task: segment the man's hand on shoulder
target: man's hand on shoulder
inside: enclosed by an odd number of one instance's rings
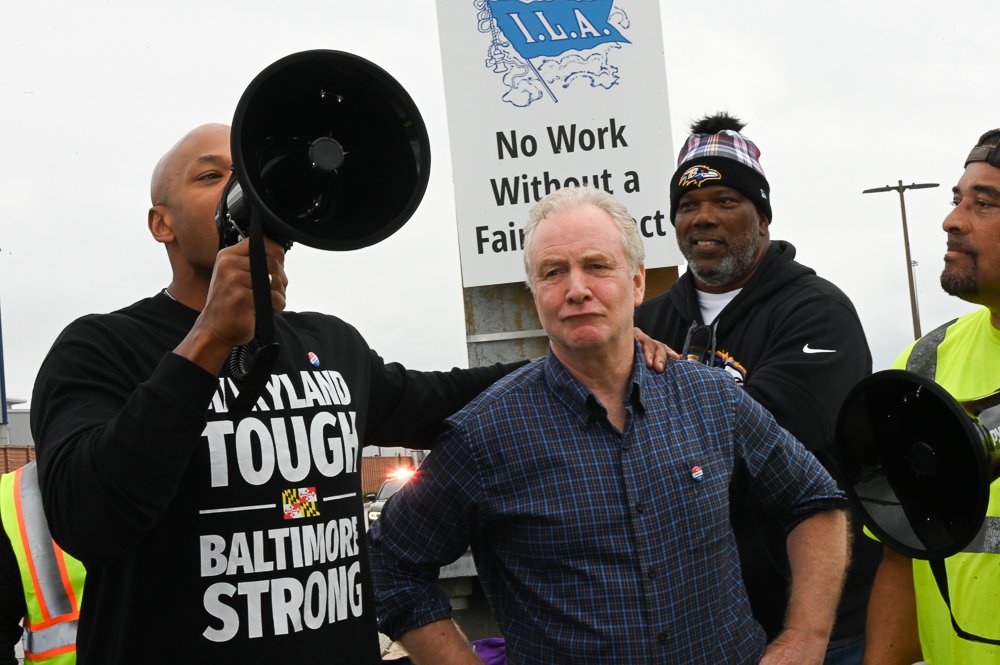
[[[665,344],[652,338],[637,327],[634,327],[634,336],[641,346],[647,367],[657,372],[664,372],[668,359],[679,359],[679,354]]]

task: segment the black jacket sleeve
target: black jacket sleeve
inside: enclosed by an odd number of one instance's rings
[[[496,380],[524,365],[526,361],[469,369],[453,369],[447,372],[423,372],[408,370],[396,363],[385,364],[375,352],[370,352],[370,362],[373,378],[369,404],[366,445],[402,445],[415,449],[427,449],[431,448],[445,418],[456,412]]]
[[[864,332],[853,308],[847,302],[824,295],[818,295],[795,304],[793,311],[777,311],[767,335],[766,346],[759,363],[753,368],[745,386],[748,393],[774,415],[776,419],[810,450],[815,452],[830,443],[841,404],[848,391],[871,370],[871,358]]]
[[[32,429],[38,451],[38,467],[44,505],[54,539],[64,548],[83,562],[110,557],[135,543],[157,524],[173,500],[205,425],[206,407],[217,384],[216,378],[182,357],[167,352],[150,375],[136,385],[130,368],[117,362],[114,354],[96,343],[90,346],[78,340],[56,343],[40,369],[32,396]]]
[[[0,665],[18,665],[15,655],[15,646],[21,637],[22,631],[20,623],[26,613],[26,605],[18,565],[10,541],[0,524]]]

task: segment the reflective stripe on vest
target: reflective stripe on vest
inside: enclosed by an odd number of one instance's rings
[[[16,558],[21,569],[27,609],[23,642],[26,662],[75,662],[75,647],[78,610],[84,576],[82,564],[63,552],[52,540],[43,512],[37,476],[37,466],[32,462],[10,474],[6,474],[0,483],[3,490],[0,500],[4,505],[4,527],[14,548]]]
[[[936,379],[937,359],[937,349],[944,340],[948,328],[957,321],[957,318],[942,325],[920,338],[914,345],[906,362],[906,369],[932,380]]]
[[[22,641],[25,657],[25,662],[32,663],[46,662],[50,658],[68,652],[74,652],[77,632],[77,619],[53,624],[47,628],[36,630],[25,629]]]

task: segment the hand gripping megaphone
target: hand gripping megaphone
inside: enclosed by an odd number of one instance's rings
[[[888,546],[914,559],[942,559],[962,551],[975,539],[984,522],[989,500],[990,483],[1000,475],[1000,446],[997,441],[1000,423],[1000,392],[960,404],[932,380],[906,370],[884,370],[862,380],[849,392],[839,414],[836,432],[839,479],[868,528]]]
[[[229,411],[248,412],[265,386],[277,353],[263,240],[265,235],[284,244],[287,250],[294,241],[319,249],[343,251],[362,248],[379,242],[398,230],[412,215],[424,194],[429,177],[430,149],[426,128],[416,105],[401,85],[380,67],[358,56],[340,51],[316,50],[293,54],[274,62],[253,79],[237,105],[232,125],[233,174],[226,186],[216,216],[222,248],[249,237],[256,318],[255,341],[231,354],[228,369],[241,388]]]

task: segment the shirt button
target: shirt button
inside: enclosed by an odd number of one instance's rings
[[[641,514],[645,512],[646,508],[647,507],[643,504],[638,504],[635,508],[637,513]]]
[[[657,637],[658,642],[661,644],[666,644],[668,640],[668,636],[666,632],[661,632]]]
[[[657,575],[656,571],[654,568],[650,568],[647,572],[647,577],[650,579],[655,579]]]

